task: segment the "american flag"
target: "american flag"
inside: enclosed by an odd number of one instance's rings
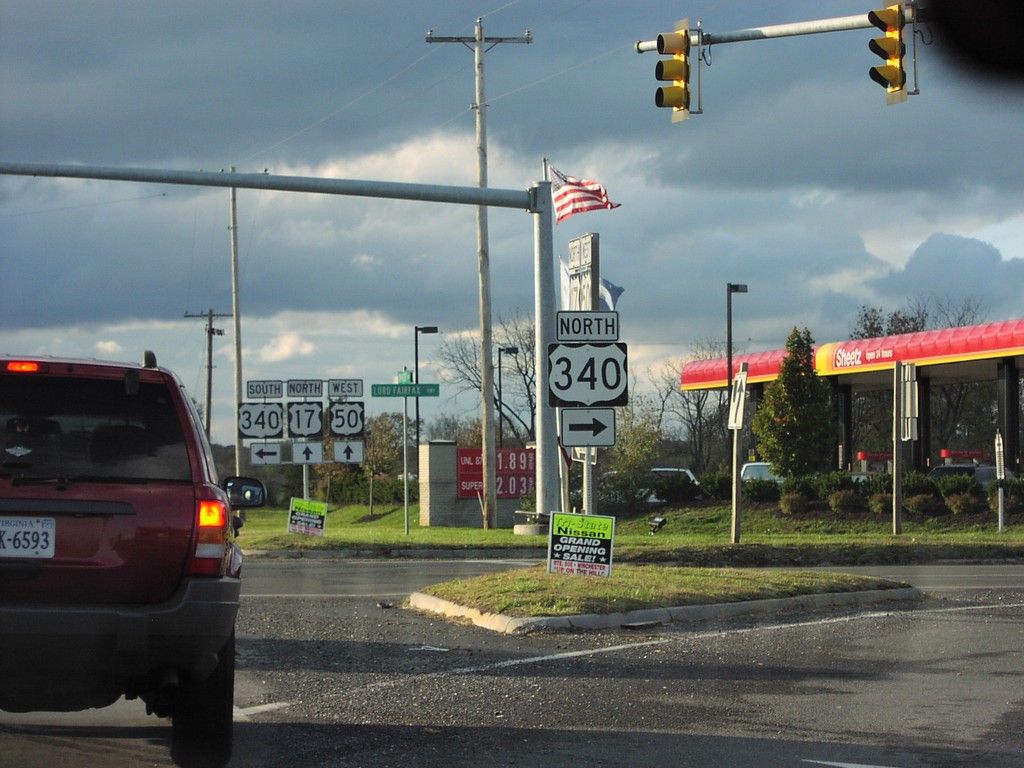
[[[601,209],[610,209],[619,207],[619,203],[612,203],[604,186],[596,182],[578,179],[574,177],[565,175],[553,167],[549,166],[552,178],[552,196],[555,209],[556,222],[560,222],[577,213]]]

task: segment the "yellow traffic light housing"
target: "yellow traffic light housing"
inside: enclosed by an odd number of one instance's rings
[[[690,35],[688,25],[688,18],[676,23],[675,32],[658,34],[657,49],[659,54],[671,54],[674,58],[659,60],[656,65],[655,76],[658,81],[671,81],[674,85],[658,87],[655,96],[656,107],[672,108],[672,122],[687,120],[690,114]]]
[[[902,4],[898,4],[886,8],[868,12],[868,19],[871,24],[885,32],[885,37],[872,39],[869,43],[869,50],[884,60],[885,64],[869,68],[869,76],[887,90],[887,105],[907,100],[906,75],[903,61],[906,50],[903,38],[905,18]]]

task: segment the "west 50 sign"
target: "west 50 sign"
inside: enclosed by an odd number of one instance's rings
[[[502,449],[496,449],[496,494],[498,498],[521,498],[534,490],[536,481],[536,456],[535,449]],[[457,452],[458,467],[457,472],[458,489],[457,494],[459,498],[475,498],[483,492],[483,463],[482,450],[473,448],[459,448]]]

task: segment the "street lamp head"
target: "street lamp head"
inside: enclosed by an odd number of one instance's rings
[[[428,334],[434,334],[438,333],[438,326],[415,326],[415,330],[417,333]]]
[[[748,286],[745,284],[739,284],[727,283],[729,293],[748,293]]]
[[[519,353],[519,348],[516,346],[509,346],[500,348],[500,351],[505,354],[509,354],[516,355]]]

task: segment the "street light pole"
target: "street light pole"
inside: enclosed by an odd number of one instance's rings
[[[503,402],[502,379],[502,354],[508,354],[517,355],[519,351],[518,346],[512,346],[504,347],[498,346],[498,408],[499,430],[499,447],[503,447]]]
[[[733,293],[748,293],[748,288],[746,284],[739,284],[727,283],[727,392],[731,394],[733,375],[733,370],[732,357],[733,353],[732,330],[732,297]]]
[[[438,333],[438,326],[414,326],[414,360],[413,383],[418,384],[419,359],[418,358],[418,342],[419,334],[434,334]],[[417,473],[419,470],[418,464],[420,437],[420,423],[419,398],[417,394],[415,398],[415,433],[416,461]]]

